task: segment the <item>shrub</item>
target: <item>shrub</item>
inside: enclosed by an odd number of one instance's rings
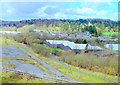
[[[36,46],[32,47],[34,52],[36,52],[36,53],[41,55],[45,57],[49,57],[50,55],[50,50],[47,48],[43,46],[39,45],[34,45]]]
[[[77,54],[77,55],[71,52],[67,52],[63,54],[60,60],[67,63],[72,65],[77,66],[91,70],[96,71],[102,72],[108,74],[113,75],[117,75],[118,73],[118,63],[117,60],[118,62],[118,57],[116,56],[103,57],[99,57],[95,56],[96,55],[81,53],[83,54]]]
[[[23,39],[23,35],[19,34],[15,35],[13,35],[13,39],[16,41],[20,42],[20,43],[24,41]]]
[[[33,25],[26,25],[22,27],[17,29],[17,31],[20,31],[24,33],[32,32],[34,30],[35,26]]]
[[[14,73],[10,75],[10,78],[17,79],[23,79],[23,75],[15,74]]]
[[[65,51],[59,50],[58,53],[59,56],[62,56],[64,52]]]
[[[11,68],[15,69],[17,67],[15,65],[11,64],[10,64],[5,67],[7,68]]]

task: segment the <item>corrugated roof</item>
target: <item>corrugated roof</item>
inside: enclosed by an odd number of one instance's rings
[[[72,48],[75,49],[85,49],[87,44],[74,44],[76,45]]]
[[[65,44],[70,42],[66,40],[65,40],[45,40],[51,44]]]
[[[73,42],[72,42],[65,40],[45,40],[51,44],[63,44],[64,46],[68,46],[72,49],[79,49],[83,50],[87,48],[86,47],[87,44],[76,44]],[[88,45],[88,48],[87,49],[92,50],[97,49],[95,50],[100,50],[101,48],[97,46],[94,46]]]
[[[97,46],[93,46],[89,45],[88,48],[90,50],[101,50],[103,49]]]

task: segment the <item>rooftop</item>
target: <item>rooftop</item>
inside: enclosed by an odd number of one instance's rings
[[[45,40],[51,44],[63,44],[64,46],[68,46],[72,49],[79,49],[83,50],[86,49],[87,44],[76,44],[73,42],[72,42],[65,40]],[[101,50],[101,48],[97,46],[91,46],[89,43],[87,49],[92,50],[96,50],[94,49],[98,50]]]
[[[6,33],[17,34],[22,32],[10,31],[0,31],[0,33],[4,34]]]

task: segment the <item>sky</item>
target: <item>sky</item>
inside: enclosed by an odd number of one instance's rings
[[[91,2],[87,1],[89,2],[33,2],[34,0],[31,2],[7,2],[9,1],[4,2],[0,2],[0,20],[11,21],[17,21],[31,19],[75,19],[73,20],[80,19],[95,18],[106,19],[110,19],[116,21],[118,20],[118,2],[101,2],[97,1]]]

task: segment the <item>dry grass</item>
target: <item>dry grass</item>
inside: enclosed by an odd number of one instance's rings
[[[15,69],[17,67],[15,65],[11,64],[8,65],[4,68],[10,68]]]
[[[101,72],[107,74],[116,76],[114,75],[118,75],[118,56],[114,56],[102,57],[98,57],[94,55],[90,55],[86,54],[82,53],[84,54],[78,54],[76,55],[70,52],[68,53],[66,53],[62,55],[61,59],[58,60],[60,60],[74,66],[85,68],[85,69],[90,70],[97,72]]]

